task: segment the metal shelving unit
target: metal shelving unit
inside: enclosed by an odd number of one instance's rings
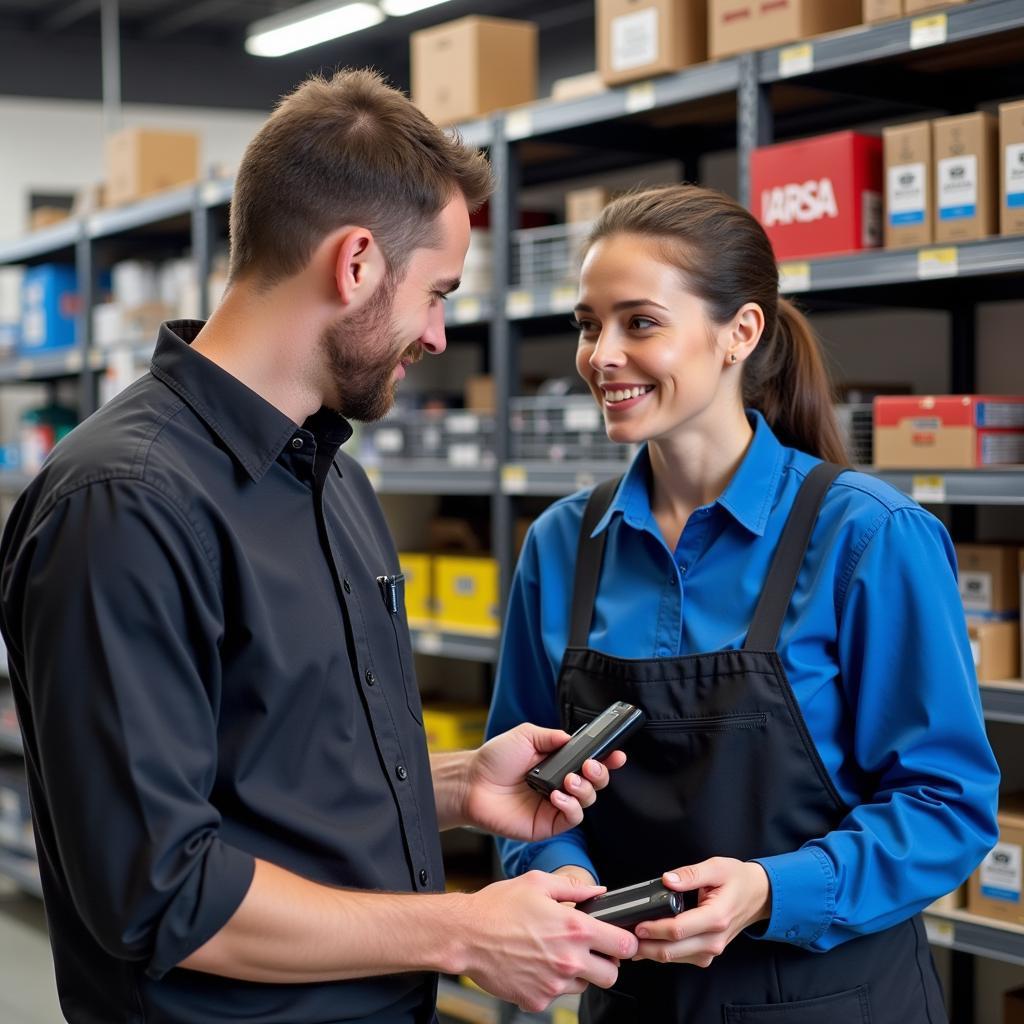
[[[496,468],[459,468],[440,460],[396,461],[366,468],[368,478],[378,493],[400,494],[490,495],[496,490],[497,472]]]
[[[415,652],[421,654],[488,663],[496,662],[498,653],[498,636],[460,634],[439,628],[427,626],[416,626],[411,628],[412,645]]]
[[[932,944],[960,952],[984,957],[1016,965],[1024,965],[1024,927],[1001,923],[960,910],[926,910],[924,916],[927,935]]]
[[[41,898],[43,894],[37,865],[33,858],[14,854],[0,846],[0,876],[5,876],[14,881],[23,891]]]

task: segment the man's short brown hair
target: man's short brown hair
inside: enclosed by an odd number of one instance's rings
[[[387,85],[380,75],[370,70],[340,70],[329,79],[315,75],[283,99],[246,149],[236,181],[230,214],[231,280],[250,278],[262,286],[272,285],[302,270],[326,234],[349,223],[372,230],[391,272],[402,278],[413,250],[434,244],[435,217],[460,192],[472,212],[486,200],[494,187],[490,168],[484,155],[437,127],[401,93]]]

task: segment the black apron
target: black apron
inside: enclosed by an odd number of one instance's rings
[[[622,659],[587,648],[607,530],[590,537],[612,501],[618,480],[596,487],[584,514],[576,569],[569,645],[560,668],[558,696],[564,726],[571,732],[615,700],[627,701],[644,709],[647,722],[627,745],[629,761],[584,817],[587,846],[605,886],[616,888],[660,876],[664,871],[719,855],[743,860],[791,852],[834,829],[849,813],[814,746],[775,647],[822,500],[841,468],[822,462],[804,481],[783,533],[743,648],[672,658]],[[616,986],[608,992],[591,986],[582,997],[581,1020],[585,1024],[756,1024],[937,1024],[946,1020],[941,991],[920,916],[881,932],[856,938],[825,953],[812,953],[785,942],[759,941],[740,934],[707,970],[691,965],[623,962]]]

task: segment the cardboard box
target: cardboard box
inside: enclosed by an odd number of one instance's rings
[[[195,181],[199,176],[199,137],[195,133],[129,128],[109,136],[106,143],[106,179],[105,202],[112,206],[134,201],[169,188]]]
[[[493,413],[496,408],[496,399],[494,379],[491,375],[476,375],[468,378],[464,387],[464,403],[467,410],[483,413]]]
[[[930,244],[933,239],[933,218],[932,179],[933,175],[932,122],[924,121],[883,128],[883,140],[885,175],[885,198],[884,241],[887,248],[916,247]]]
[[[968,634],[978,680],[982,682],[989,681],[1003,681],[1018,678],[1020,674],[1020,627],[1018,621],[991,621],[968,618]]]
[[[596,39],[598,70],[603,82],[614,85],[676,71],[705,60],[707,56],[707,0],[596,0]]]
[[[904,0],[862,0],[862,22],[869,24],[901,17],[904,13]]]
[[[874,464],[879,469],[936,469],[969,468],[991,465],[1019,464],[1024,461],[1024,396],[955,395],[951,396],[879,396],[874,399]]]
[[[564,101],[582,98],[607,91],[607,87],[597,71],[593,71],[557,79],[552,83],[550,96],[551,100]]]
[[[988,544],[956,544],[955,548],[957,557],[959,586],[965,612],[969,616],[982,619],[1017,620],[1020,610],[1019,567],[1020,549],[1016,546]]]
[[[47,206],[41,206],[30,211],[28,229],[34,231],[66,221],[71,215],[70,210],[59,207]]]
[[[1024,234],[1024,101],[1003,104],[999,107],[1000,229],[1003,235]]]
[[[435,622],[440,628],[486,636],[496,636],[499,631],[499,566],[494,558],[440,555],[434,560],[435,598]]]
[[[905,14],[915,14],[919,12],[935,10],[967,2],[969,0],[904,0]]]
[[[882,139],[846,131],[808,139],[754,149],[751,164],[751,191],[754,210],[768,234],[778,260],[864,249],[882,244]]]
[[[404,576],[404,598],[408,624],[413,627],[424,627],[430,625],[433,614],[433,560],[431,554],[400,552],[398,556],[401,571]]]
[[[1022,891],[1022,856],[1024,852],[1024,794],[1013,794],[1001,797],[998,817],[1000,837],[998,842],[969,880],[967,909],[971,913],[1015,924],[1024,924],[1024,895]]]
[[[596,219],[604,208],[614,198],[611,190],[602,186],[592,187],[570,190],[565,193],[565,217],[566,223],[587,223]]]
[[[22,284],[22,300],[19,351],[25,356],[74,346],[77,338],[76,318],[80,305],[77,287],[77,273],[74,266],[62,264],[43,264],[26,268]]]
[[[434,752],[474,749],[483,743],[488,713],[488,709],[484,706],[443,703],[423,706],[423,724],[429,751]]]
[[[858,24],[861,18],[861,0],[709,0],[709,57],[715,59],[747,51],[781,45]]]
[[[997,120],[990,114],[979,112],[971,114],[936,119],[933,123],[933,139],[935,166],[935,243],[964,241],[989,237],[997,232],[997,190],[996,186]]]
[[[533,101],[536,97],[538,50],[538,27],[530,22],[488,17],[470,16],[413,33],[411,37],[411,58],[412,100],[432,121],[444,125],[485,115],[494,111]]]

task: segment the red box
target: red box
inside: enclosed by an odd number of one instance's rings
[[[767,231],[778,259],[831,254],[880,246],[882,242],[882,211],[883,151],[881,138],[846,131],[804,140],[759,148],[752,153],[751,188],[753,211]]]
[[[1024,396],[952,395],[948,396],[879,396],[874,399],[874,464],[878,468],[952,469],[1024,463]]]

